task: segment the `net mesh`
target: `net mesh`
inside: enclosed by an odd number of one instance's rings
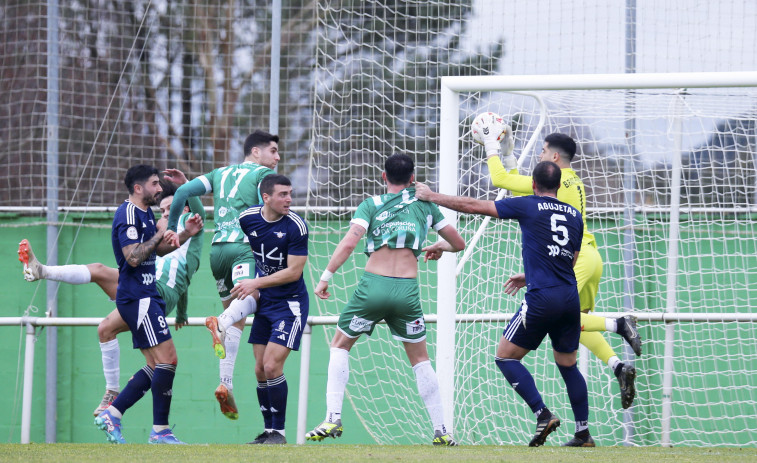
[[[665,3],[639,0],[631,10],[606,1],[553,2],[481,0],[460,1],[290,0],[282,8],[280,100],[278,124],[283,158],[278,170],[294,179],[297,206],[306,206],[315,246],[306,273],[316,282],[360,200],[385,191],[380,176],[385,158],[396,151],[408,154],[417,162],[416,177],[437,187],[439,141],[439,77],[446,75],[624,73],[631,57],[635,73],[756,70],[757,54],[743,44],[757,43],[757,5],[749,1]],[[0,4],[0,160],[0,207],[46,207],[46,177],[58,176],[60,206],[113,207],[126,197],[121,178],[129,166],[139,163],[182,168],[190,178],[242,158],[241,142],[249,131],[270,127],[272,20],[271,2],[240,0],[209,2],[150,0],[59,1],[58,172],[47,172],[48,136],[53,120],[48,113],[48,2],[38,0]],[[529,172],[542,137],[551,130],[569,133],[579,141],[580,154],[574,165],[586,184],[590,207],[589,226],[598,238],[605,263],[597,310],[663,312],[667,307],[668,240],[670,231],[671,161],[677,136],[682,148],[681,216],[676,303],[680,311],[717,313],[748,312],[754,308],[755,252],[755,103],[752,91],[707,89],[680,95],[673,91],[547,93],[548,125],[534,134],[541,108],[532,96],[476,93],[461,95],[459,194],[494,199],[480,150],[471,145],[466,130],[475,114],[490,108],[512,120],[519,154],[532,137],[538,143],[525,153],[523,172]],[[755,330],[752,323],[677,323],[675,330],[672,442],[692,445],[755,445]],[[383,326],[353,349],[349,396],[363,424],[379,442],[416,443],[428,440],[433,433],[404,353]],[[501,323],[458,324],[456,433],[466,443],[522,443],[527,439],[532,419],[497,372],[491,358],[503,327]],[[459,276],[457,301],[460,314],[514,311],[514,301],[501,295],[501,278],[519,267],[518,231],[513,224],[491,223]],[[641,373],[633,422],[637,443],[656,443],[661,430],[662,372],[665,326],[642,322],[645,355],[636,362]],[[619,412],[615,379],[594,358],[588,362],[593,431],[602,445],[619,442],[624,417]],[[333,300],[313,304],[312,315],[335,315],[343,307],[365,264],[365,256],[356,253],[332,280]],[[528,363],[549,403],[564,417],[571,417],[563,389],[544,347]],[[437,264],[420,264],[421,295],[426,313],[435,312]],[[458,225],[468,240],[478,228],[477,219],[466,217]],[[429,324],[429,350],[435,359],[436,328]],[[607,336],[619,355],[624,348],[616,336]],[[626,36],[635,37],[630,56]]]

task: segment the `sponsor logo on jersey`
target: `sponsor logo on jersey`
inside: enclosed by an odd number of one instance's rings
[[[239,264],[235,266],[232,272],[232,279],[234,280],[243,277],[249,276],[250,274],[249,268],[249,264],[243,263],[244,264]]]
[[[406,334],[410,335],[414,335],[425,331],[425,323],[423,318],[418,318],[406,324]]]
[[[222,206],[222,207],[219,208],[218,213],[218,214],[220,217],[224,217],[228,213],[228,209],[227,208]]]
[[[126,234],[127,238],[134,240],[138,238],[138,232],[136,228],[132,226],[127,229]]]
[[[148,285],[152,284],[155,280],[155,275],[151,273],[144,273],[141,275],[142,279],[142,284],[144,285]]]
[[[273,233],[280,239],[283,238],[286,234],[286,233],[278,231]]]
[[[381,221],[382,221],[386,220],[389,216],[389,212],[387,211],[383,211],[382,213],[377,216],[376,215],[376,220]]]
[[[548,251],[548,255],[551,256],[556,256],[558,255],[560,250],[559,246],[555,245],[547,245]]]
[[[353,315],[353,319],[350,322],[349,327],[352,331],[357,332],[366,332],[370,331],[374,322],[369,320],[364,319]]]

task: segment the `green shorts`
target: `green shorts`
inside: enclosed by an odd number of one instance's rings
[[[416,279],[387,277],[365,272],[361,278],[353,295],[339,317],[338,328],[348,337],[355,338],[364,333],[371,335],[377,323],[384,319],[394,338],[404,342],[420,342],[426,338],[425,322],[420,303],[419,287]]]
[[[176,307],[180,296],[174,289],[167,286],[162,281],[158,280],[156,283],[158,293],[159,293],[165,303],[165,315],[168,316]]]
[[[211,245],[210,256],[210,263],[212,274],[216,280],[217,290],[222,301],[231,299],[230,291],[238,281],[246,279],[251,279],[255,278],[255,263],[250,244],[243,242],[235,243],[215,243]]]

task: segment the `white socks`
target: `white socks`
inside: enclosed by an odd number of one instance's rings
[[[120,356],[120,349],[117,338],[104,343],[100,343],[100,347],[102,356],[103,371],[106,382],[106,389],[111,391],[120,392],[120,387],[119,379],[120,373],[120,366],[119,362]]]
[[[254,297],[249,296],[242,300],[236,299],[232,300],[228,308],[221,314],[218,317],[219,324],[225,329],[227,329],[234,324],[244,319],[248,316],[256,312],[257,308],[257,303]]]
[[[435,431],[440,431],[444,432],[444,421],[443,410],[437,376],[429,360],[418,363],[413,368],[415,373],[419,393],[427,408]]]
[[[611,370],[614,373],[616,367],[620,362],[619,358],[615,355],[613,355],[608,361],[607,365]]]
[[[89,270],[86,265],[64,265],[60,266],[44,266],[42,272],[45,279],[73,284],[85,284],[91,282],[91,275]]]
[[[219,360],[220,376],[220,381],[231,391],[233,388],[232,380],[235,361],[239,348],[242,331],[234,326],[229,326],[226,330],[224,345],[226,352],[226,358]]]
[[[349,378],[349,351],[340,348],[330,347],[330,358],[328,368],[328,376],[326,394],[327,415],[325,421],[333,423],[337,420],[341,418],[345,388]]]
[[[611,332],[617,332],[617,324],[616,319],[607,317],[609,318],[605,318],[605,327],[606,331]]]

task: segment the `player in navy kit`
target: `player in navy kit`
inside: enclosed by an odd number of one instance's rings
[[[113,403],[95,418],[95,424],[106,433],[108,441],[115,443],[125,443],[121,430],[121,419],[124,412],[138,401],[149,389],[153,392],[153,426],[148,442],[163,444],[183,444],[173,434],[168,425],[173,383],[177,361],[177,355],[165,317],[165,303],[156,289],[156,254],[164,255],[176,249],[167,243],[172,232],[157,228],[155,218],[150,206],[157,204],[162,189],[159,182],[158,170],[148,165],[135,165],[127,171],[124,181],[129,192],[129,198],[116,211],[112,227],[112,244],[119,270],[116,304],[119,313],[132,332],[133,346],[141,350],[146,360],[146,365],[136,372]],[[187,220],[196,222],[200,217],[194,217]]]
[[[241,300],[251,297],[257,289],[260,295],[257,312],[253,322],[249,341],[252,345],[256,363],[255,372],[259,385],[257,391],[265,429],[252,443],[259,444],[285,444],[285,421],[288,387],[283,371],[284,364],[290,352],[298,349],[309,309],[309,296],[303,277],[303,270],[307,260],[308,248],[308,228],[303,218],[290,210],[292,189],[290,180],[286,176],[273,174],[265,177],[260,183],[260,190],[264,205],[248,208],[239,217],[240,226],[248,239],[254,256],[257,278],[243,280],[235,285],[230,293]]]
[[[555,361],[564,380],[576,422],[576,433],[573,439],[562,445],[593,447],[594,443],[588,431],[588,396],[586,382],[576,366],[576,352],[581,331],[580,320],[580,305],[575,275],[573,268],[579,254],[583,232],[582,215],[573,207],[556,199],[556,194],[560,184],[561,173],[558,164],[546,161],[538,164],[533,173],[533,185],[534,195],[510,198],[497,201],[485,201],[464,197],[455,197],[434,193],[424,184],[416,184],[416,197],[460,212],[480,214],[505,219],[518,219],[522,232],[522,250],[527,290],[524,302],[505,329],[497,350],[495,360],[506,379],[530,407],[537,418],[537,429],[528,446],[542,446],[546,437],[560,425],[560,419],[546,407],[530,373],[521,363],[521,359],[529,352],[539,347],[546,334],[551,338]]]

